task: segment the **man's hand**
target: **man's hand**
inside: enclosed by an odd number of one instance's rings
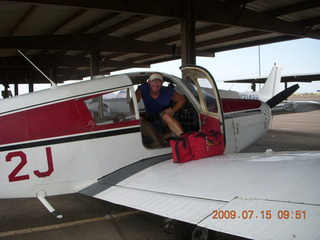
[[[165,113],[169,114],[169,115],[173,116],[175,112],[174,111],[172,108],[167,108],[169,109],[165,109],[164,112]]]

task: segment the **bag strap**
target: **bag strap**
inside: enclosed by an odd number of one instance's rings
[[[182,137],[178,138],[177,138],[173,141],[175,141],[175,145],[174,146],[176,155],[178,162],[180,162],[179,149],[179,142],[182,142],[182,144],[185,150],[187,147],[187,139]]]
[[[175,151],[176,157],[178,162],[180,162],[180,159],[178,145],[179,141],[176,141],[175,144]]]
[[[206,139],[207,145],[216,145],[220,144],[218,137],[219,133],[221,136],[221,132],[213,130],[209,130],[211,131],[208,131],[208,133],[199,132],[196,136],[197,137],[202,137]],[[211,141],[209,138],[208,140],[208,136],[212,136],[217,140],[215,141]]]

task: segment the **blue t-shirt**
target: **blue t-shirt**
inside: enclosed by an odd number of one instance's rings
[[[159,97],[155,99],[151,96],[149,83],[145,83],[141,85],[140,84],[139,89],[140,89],[142,98],[148,115],[153,115],[151,114],[159,113],[164,110],[170,107],[171,99],[174,93],[175,92],[173,88],[166,87],[162,87],[160,91]]]

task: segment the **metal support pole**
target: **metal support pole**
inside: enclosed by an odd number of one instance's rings
[[[92,43],[90,55],[90,64],[91,78],[92,80],[94,76],[99,75],[100,71],[99,66],[99,51],[98,36],[97,34],[93,34],[92,37]]]
[[[185,18],[185,19],[182,20],[181,27],[181,51],[182,65],[189,64],[196,64],[195,43],[195,22],[193,19],[193,7],[192,5],[193,1],[189,0],[184,2],[187,4],[184,7],[187,14]]]

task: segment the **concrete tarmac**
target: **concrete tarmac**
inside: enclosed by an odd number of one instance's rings
[[[44,240],[58,239],[61,240],[83,240],[87,239],[94,240],[145,240],[149,239],[156,240],[174,240],[174,235],[163,232],[160,226],[160,217],[102,201],[78,194],[71,194],[67,195],[50,197],[48,199],[53,206],[63,215],[63,219],[57,219],[45,209],[38,199],[4,199],[0,200],[0,240]],[[320,150],[320,110],[306,113],[296,113],[274,116],[270,129],[265,135],[251,146],[244,151],[246,152],[261,152],[271,148],[275,151],[299,151]],[[217,239],[243,239],[225,234],[219,234]]]
[[[292,113],[283,115],[279,115],[273,116],[269,129],[266,134],[265,134],[251,146],[245,149],[243,152],[263,152],[268,149],[272,149],[274,151],[305,151],[320,150],[320,110],[310,112],[302,113]]]

